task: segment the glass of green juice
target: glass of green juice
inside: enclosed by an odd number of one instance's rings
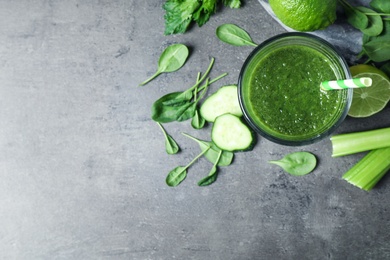
[[[344,59],[330,43],[316,36],[306,33],[292,32],[278,35],[265,41],[255,48],[246,60],[241,70],[238,83],[238,92],[241,109],[248,124],[258,133],[271,141],[285,145],[304,145],[316,142],[330,135],[344,120],[350,107],[353,93],[352,89],[324,91],[320,87],[320,83],[324,81],[344,79],[349,79],[351,76],[348,65]]]

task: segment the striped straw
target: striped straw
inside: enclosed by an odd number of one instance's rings
[[[372,79],[367,77],[361,77],[363,78],[358,78],[342,80],[330,81],[326,81],[321,83],[321,89],[326,90],[337,90],[351,88],[359,88],[370,87],[372,84]]]

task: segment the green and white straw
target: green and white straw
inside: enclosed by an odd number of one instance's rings
[[[363,78],[358,78],[342,80],[329,81],[325,81],[321,83],[321,89],[326,90],[336,90],[352,88],[359,88],[370,87],[372,84],[372,79],[367,77],[361,77]]]

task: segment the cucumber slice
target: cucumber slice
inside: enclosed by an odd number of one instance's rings
[[[201,116],[208,122],[214,122],[216,117],[228,113],[235,115],[239,117],[243,115],[239,103],[237,86],[235,85],[222,86],[217,92],[216,92],[207,98],[202,105],[200,109]]]
[[[221,149],[227,151],[243,151],[252,149],[254,142],[254,136],[252,131],[242,122],[240,118],[234,115],[230,114],[223,114],[215,119],[212,129],[211,137],[213,142]]]

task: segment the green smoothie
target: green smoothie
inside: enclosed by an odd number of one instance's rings
[[[320,82],[337,79],[332,62],[324,55],[313,48],[302,45],[287,45],[276,48],[260,59],[252,68],[250,73],[247,77],[247,86],[244,90],[247,96],[246,108],[253,121],[266,133],[280,139],[297,141],[315,137],[330,128],[338,119],[345,105],[345,91],[325,91],[320,89]]]

